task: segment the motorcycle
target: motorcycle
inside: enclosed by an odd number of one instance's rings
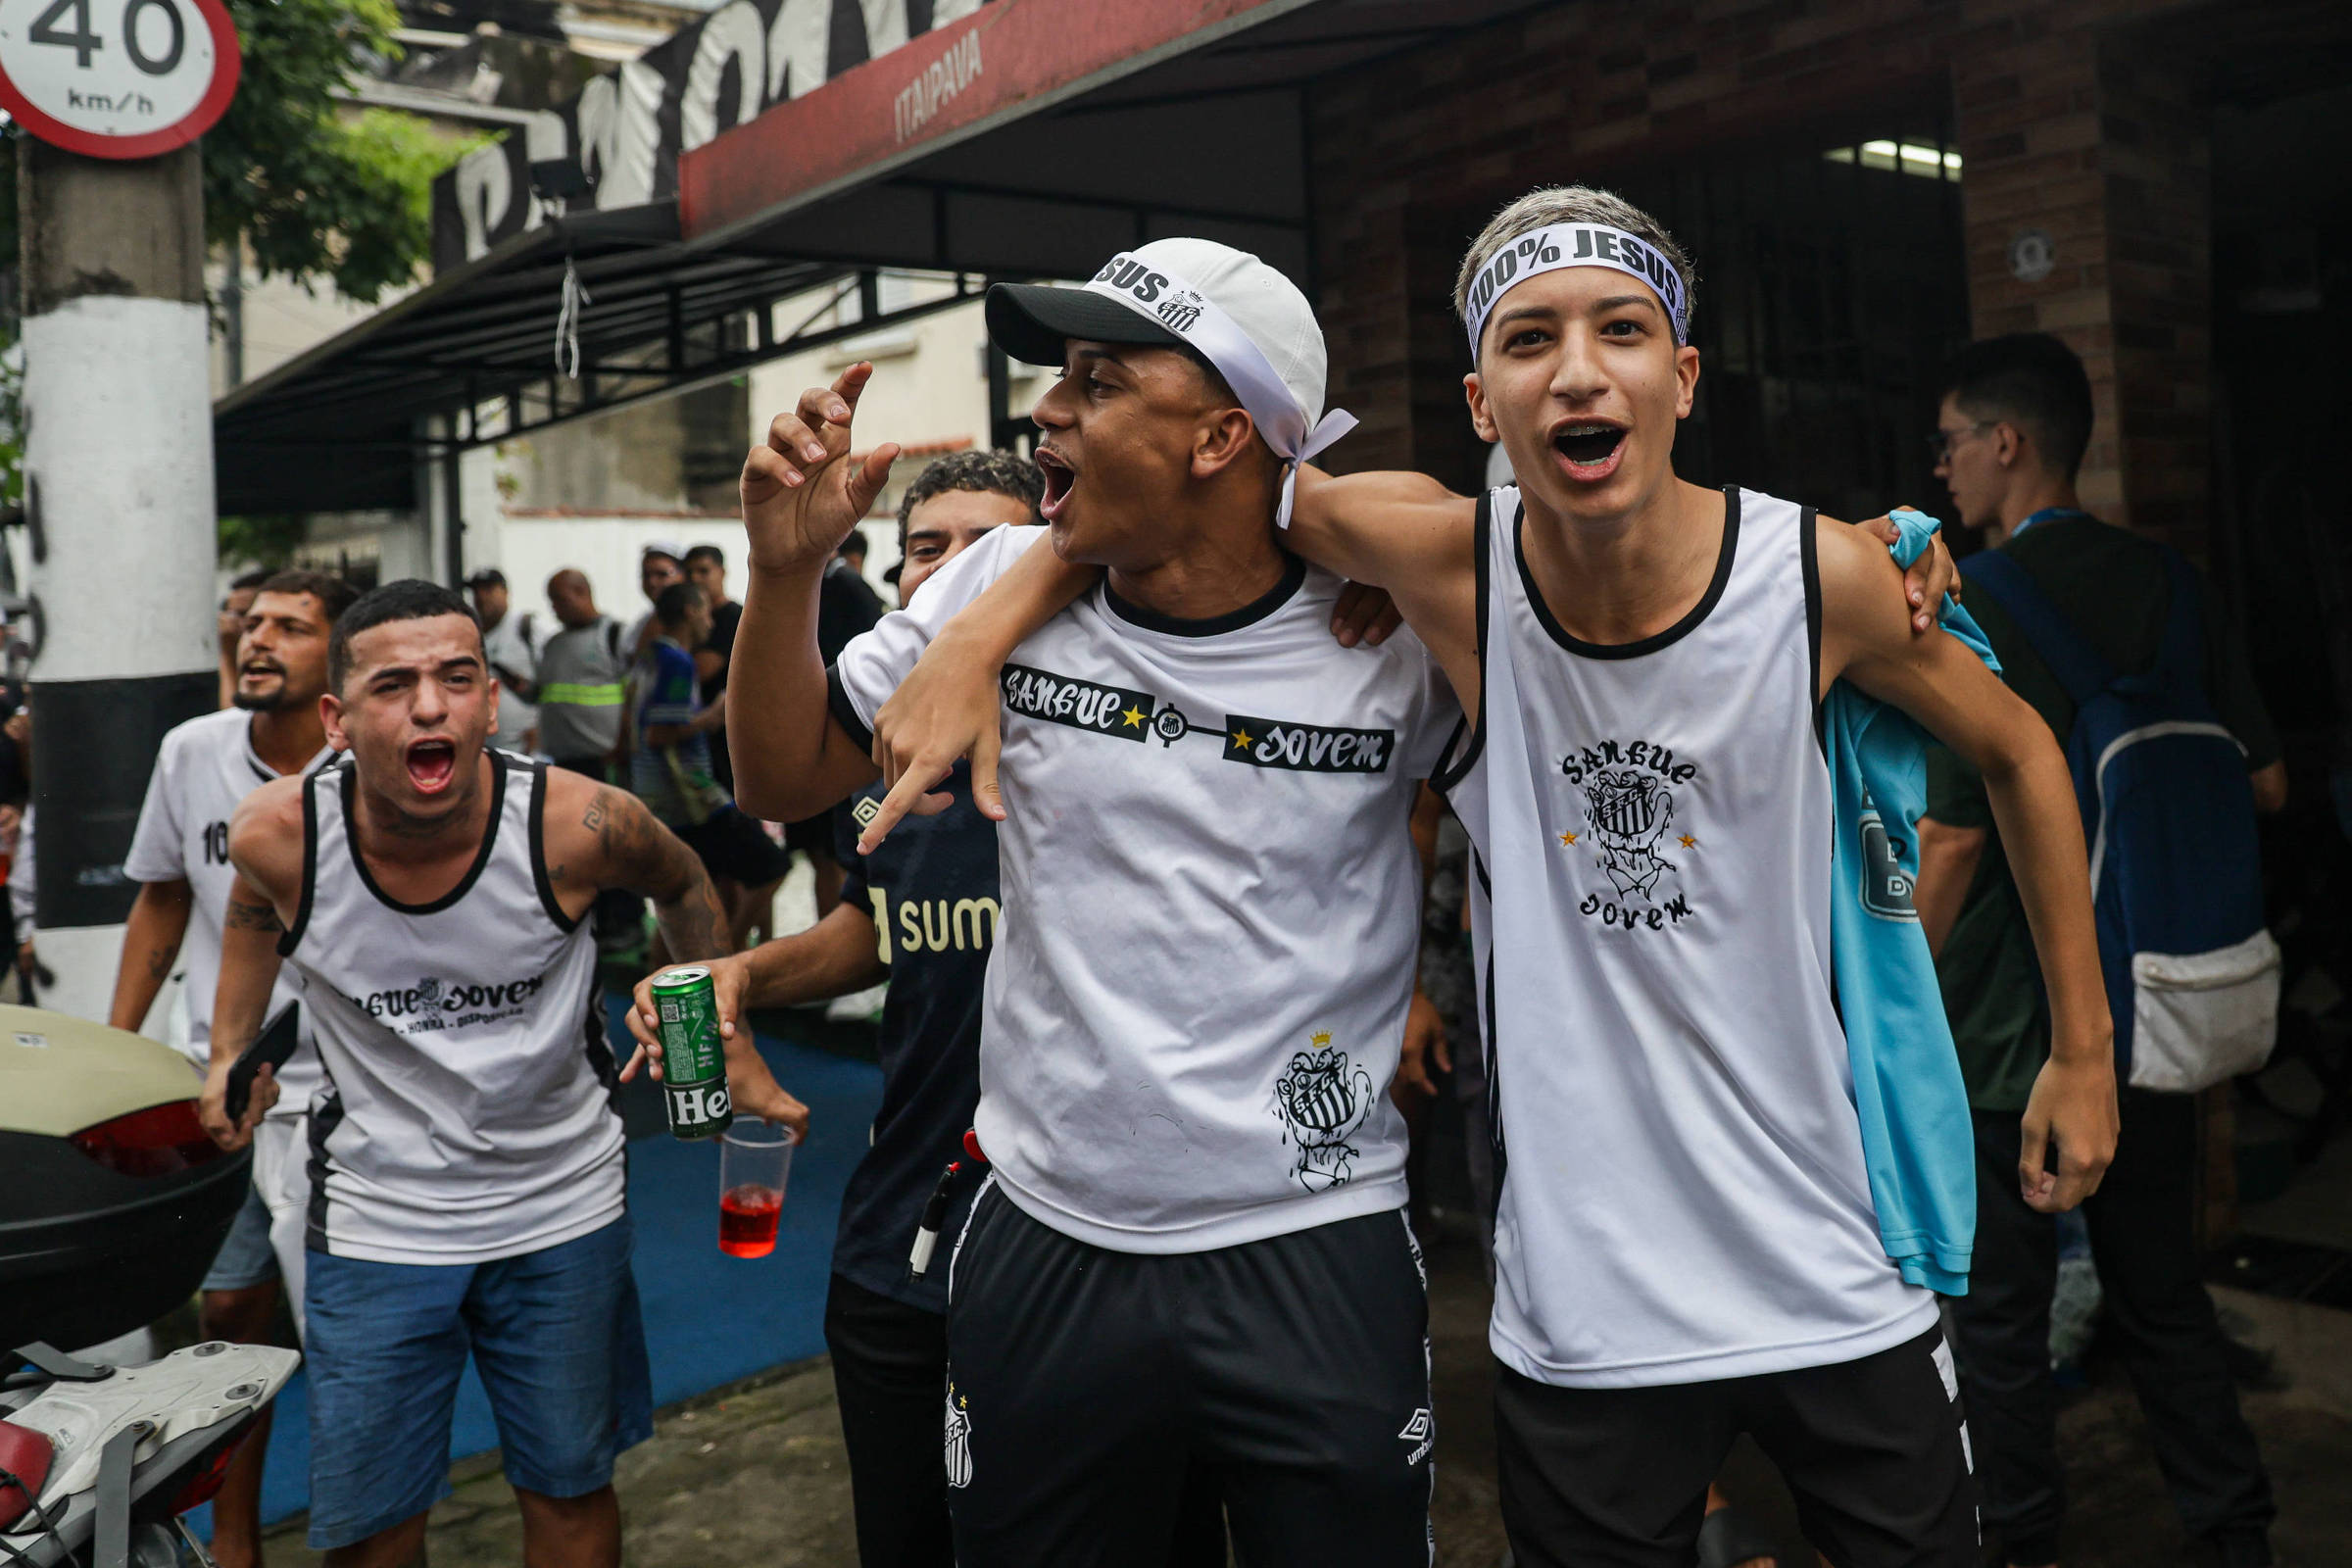
[[[214,1560],[185,1526],[184,1514],[213,1497],[235,1451],[301,1362],[297,1351],[209,1341],[138,1366],[92,1365],[36,1343],[8,1359],[22,1368],[0,1379],[0,1568],[179,1568],[184,1562],[211,1568]]]

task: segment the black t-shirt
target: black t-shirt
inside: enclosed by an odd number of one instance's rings
[[[907,1280],[907,1258],[927,1200],[948,1161],[957,1158],[979,1100],[978,1058],[984,973],[1000,918],[997,827],[971,804],[968,766],[960,763],[943,786],[956,803],[939,816],[907,816],[871,858],[857,855],[856,839],[886,790],[873,784],[835,809],[838,857],[846,871],[842,897],[873,917],[880,956],[892,971],[878,1038],[884,1088],[869,1150],[847,1183],[833,1260],[834,1270],[865,1288],[921,1309],[945,1313],[949,1254],[980,1178],[968,1169],[960,1181],[933,1264],[921,1281]]]
[[[707,707],[727,687],[733,648],[743,612],[741,604],[731,601],[713,611],[710,631],[703,647],[717,654],[722,662],[718,672],[701,680],[701,696]]]
[[[726,689],[731,666],[732,652],[742,615],[742,605],[731,601],[713,612],[710,632],[703,647],[720,655],[722,662],[717,674],[700,680],[700,693],[706,708]],[[732,795],[735,786],[726,730],[723,724],[709,736],[713,774]]]
[[[853,565],[836,557],[821,577],[818,615],[818,644],[826,665],[832,666],[850,641],[873,627],[886,612],[879,598]]]

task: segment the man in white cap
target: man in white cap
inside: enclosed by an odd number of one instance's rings
[[[1405,1216],[1403,1125],[1384,1096],[1404,1031],[1418,931],[1408,809],[1460,717],[1433,662],[1408,634],[1376,647],[1340,645],[1328,629],[1343,584],[1277,546],[1296,466],[1353,422],[1323,411],[1325,345],[1304,297],[1257,258],[1200,240],[1162,240],[1118,257],[1083,289],[998,286],[987,302],[991,335],[1011,354],[1063,370],[1036,407],[1048,530],[1003,529],[971,547],[825,669],[815,634],[824,564],[881,488],[896,448],[845,462],[863,365],[777,418],[742,477],[752,569],[738,644],[736,781],[746,807],[769,817],[803,817],[874,779],[870,729],[895,685],[954,614],[1033,546],[1107,567],[1103,582],[1023,642],[1005,670],[1004,788],[1021,805],[1001,835],[1004,922],[986,978],[976,1133],[993,1169],[950,1264],[948,1458],[957,1560],[966,1568],[1164,1561],[1188,1460],[1213,1471],[1245,1560],[1307,1568],[1427,1564],[1431,1414],[1424,1284]]]

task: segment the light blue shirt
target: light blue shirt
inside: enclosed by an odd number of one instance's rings
[[[1823,706],[1825,747],[1831,769],[1836,826],[1833,857],[1833,967],[1848,1050],[1866,1165],[1883,1244],[1906,1280],[1949,1296],[1966,1294],[1976,1219],[1974,1139],[1969,1103],[1933,962],[1912,900],[1918,869],[1917,822],[1925,804],[1927,732],[1906,714],[1841,682],[1835,682]],[[1907,510],[1891,514],[1903,537],[1892,548],[1897,562],[1908,566],[1935,537],[1936,520]],[[1940,611],[1941,625],[1998,672],[1991,647],[1967,612],[1947,596]]]

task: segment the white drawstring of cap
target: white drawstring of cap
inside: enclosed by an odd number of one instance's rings
[[[1177,335],[1219,369],[1263,437],[1286,467],[1276,516],[1277,526],[1288,527],[1292,515],[1298,468],[1357,426],[1357,418],[1343,409],[1331,409],[1310,426],[1306,413],[1256,343],[1214,301],[1157,261],[1144,262],[1125,252],[1102,270],[1105,275],[1129,262],[1166,277],[1167,285],[1151,304],[1100,277],[1083,287],[1114,300]]]

